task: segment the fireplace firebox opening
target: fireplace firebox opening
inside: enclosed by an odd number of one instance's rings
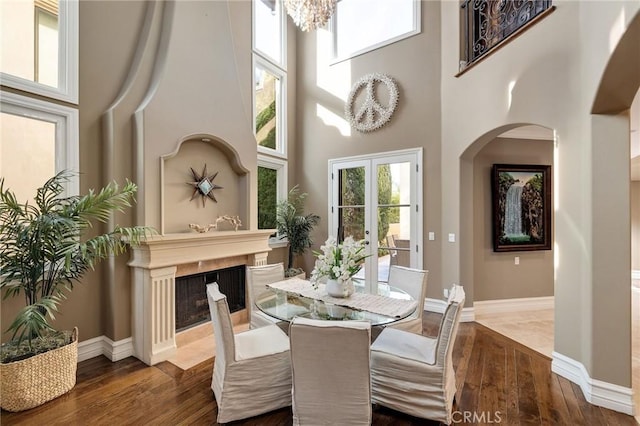
[[[176,333],[204,323],[210,321],[210,316],[206,290],[206,285],[214,282],[218,283],[221,292],[226,295],[229,308],[232,313],[245,309],[245,266],[241,265],[207,272],[175,278],[175,301],[176,323]]]

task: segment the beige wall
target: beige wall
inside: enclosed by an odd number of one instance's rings
[[[474,301],[550,296],[554,294],[553,267],[553,250],[535,251],[493,252],[492,229],[491,168],[494,163],[553,165],[553,142],[548,140],[527,140],[496,138],[485,146],[474,159],[473,217],[474,253]],[[515,265],[515,256],[519,257],[519,265]]]
[[[600,120],[590,115],[599,84],[611,54],[629,22],[637,15],[638,2],[588,2],[556,1],[555,11],[534,26],[463,75],[457,77],[459,36],[457,25],[445,25],[457,21],[459,12],[457,2],[442,2],[442,221],[443,232],[460,232],[459,244],[442,244],[442,271],[444,283],[461,282],[473,301],[475,289],[472,240],[466,237],[473,229],[472,205],[468,202],[473,184],[473,157],[483,146],[505,130],[521,124],[535,124],[556,130],[558,141],[556,170],[555,242],[556,246],[555,279],[555,351],[583,364],[592,378],[630,387],[630,325],[628,307],[629,288],[628,281],[629,259],[628,231],[620,233],[619,224],[628,223],[629,197],[617,192],[628,187],[628,175],[624,182],[619,178],[628,168],[628,116],[626,137],[620,132],[621,124],[613,120]],[[616,62],[633,91],[626,107],[630,105],[638,85],[631,66]],[[606,187],[617,189],[605,194]],[[620,156],[624,146],[627,157]],[[611,87],[608,98],[616,91]],[[610,136],[605,144],[607,129]]]
[[[424,147],[424,231],[436,231],[438,241],[424,241],[423,267],[429,270],[428,297],[442,297],[439,245],[440,233],[440,96],[439,81],[440,75],[439,52],[440,6],[438,2],[422,2],[422,33],[390,45],[334,65],[329,64],[329,42],[327,32],[323,30],[307,33],[298,32],[298,97],[296,174],[301,188],[308,193],[307,210],[319,214],[323,219],[313,235],[316,250],[327,237],[328,175],[328,159],[418,147]],[[353,83],[366,74],[375,72],[387,74],[396,80],[399,90],[398,106],[390,122],[376,132],[364,133],[351,129],[344,118],[344,104]],[[309,272],[313,266],[313,257],[308,253],[304,268]]]
[[[628,307],[630,257],[629,143],[628,116],[592,115],[592,111],[617,113],[629,107],[638,87],[637,67],[629,66],[638,57],[638,37],[633,36],[622,53],[615,48],[640,8],[638,1],[555,1],[556,11],[464,74],[457,77],[459,56],[459,2],[423,2],[421,34],[335,65],[328,65],[324,53],[327,46],[326,31],[305,33],[290,31],[289,59],[298,76],[288,95],[294,119],[289,122],[291,169],[289,186],[299,183],[309,195],[308,209],[324,217],[313,237],[318,242],[326,238],[327,159],[414,147],[424,147],[424,230],[436,232],[437,241],[425,242],[424,267],[430,270],[428,297],[441,298],[442,288],[457,282],[465,286],[469,307],[475,298],[473,191],[474,174],[473,159],[482,148],[504,130],[524,124],[538,124],[557,131],[555,230],[555,351],[582,363],[593,379],[630,387],[630,325]],[[159,226],[159,200],[159,156],[174,151],[179,139],[190,133],[207,133],[221,138],[235,148],[251,176],[247,227],[255,224],[255,142],[251,133],[251,106],[250,2],[176,2],[173,18],[163,22],[160,12],[174,3],[160,3],[152,21],[148,45],[143,46],[140,67],[131,77],[133,84],[121,95],[134,57],[149,2],[84,1],[80,3],[80,139],[81,191],[102,186],[107,177],[134,178],[135,165],[141,166],[140,223]],[[119,257],[113,268],[104,264],[85,278],[64,304],[55,326],[63,328],[81,324],[81,340],[104,335],[116,341],[130,337],[130,282],[125,256]],[[330,123],[342,121],[344,102],[351,86],[364,73],[383,72],[395,77],[400,89],[400,103],[389,125],[370,134],[350,133]],[[140,108],[146,147],[135,164],[132,113]],[[104,142],[102,115],[114,101],[113,147]],[[4,325],[17,304],[3,302],[2,319]],[[164,35],[170,35],[166,50],[156,50]],[[117,223],[132,224],[131,216],[116,215]],[[449,244],[442,236],[455,232],[458,242]],[[310,270],[312,258],[308,255],[305,267]]]
[[[632,257],[631,266],[633,271],[640,272],[640,181],[633,181],[631,184],[631,253]]]

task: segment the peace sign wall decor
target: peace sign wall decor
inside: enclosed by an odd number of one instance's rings
[[[345,105],[345,115],[351,126],[361,132],[370,132],[378,129],[385,125],[390,119],[396,108],[399,96],[397,85],[393,79],[386,75],[378,73],[372,73],[364,76],[357,81],[352,87]],[[376,86],[383,83],[386,87],[389,95],[389,99],[386,106],[380,103],[377,98]],[[354,113],[354,102],[363,91],[364,100],[361,106]]]

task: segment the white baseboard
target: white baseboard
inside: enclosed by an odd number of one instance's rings
[[[640,270],[632,270],[632,279],[640,279]]]
[[[557,374],[579,385],[583,393],[585,398],[589,403],[626,414],[630,415],[634,415],[633,390],[629,388],[605,382],[591,378],[583,364],[568,357],[554,351],[552,354],[552,371]]]
[[[447,304],[444,300],[436,299],[426,298],[424,304],[424,309],[425,311],[443,314],[445,311]],[[460,322],[471,322],[475,321],[474,308],[472,307],[464,307],[462,312]]]
[[[548,296],[546,297],[518,298],[481,301],[474,301],[474,307],[476,315],[492,314],[497,313],[508,313],[532,310],[551,309],[554,307],[554,296]]]
[[[132,337],[131,337],[115,342],[105,336],[102,336],[80,342],[78,343],[78,362],[84,361],[98,356],[103,355],[108,358],[113,362],[118,361],[133,355],[133,348]]]

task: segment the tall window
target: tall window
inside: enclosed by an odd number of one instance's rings
[[[330,26],[333,37],[333,57],[336,62],[350,58],[376,49],[417,34],[421,32],[421,0],[344,0],[337,3],[336,11],[331,21]]]
[[[78,113],[77,109],[14,94],[1,92],[0,109],[0,176],[5,177],[5,185],[13,189],[21,202],[28,201],[35,193],[36,189],[56,173],[65,170],[78,171],[79,156],[78,147]],[[77,177],[66,184],[66,194],[78,194]]]
[[[0,2],[0,50],[2,54],[0,65],[0,76],[3,85],[39,95],[72,103],[78,102],[78,0],[7,0]]]
[[[2,56],[0,63],[0,76],[3,85],[21,90],[22,95],[0,91],[0,174],[5,180],[5,184],[13,189],[22,201],[26,201],[35,194],[35,190],[56,173],[66,169],[79,172],[78,133],[78,109],[49,101],[56,98],[77,105],[78,0],[21,0],[17,1],[0,1],[0,49]],[[77,176],[66,184],[66,194],[78,194]]]
[[[254,78],[253,101],[254,132],[256,137],[258,156],[258,229],[276,229],[276,209],[278,201],[287,197],[287,136],[286,127],[287,111],[286,102],[287,82],[286,59],[286,16],[283,12],[281,0],[253,0],[253,74]]]

